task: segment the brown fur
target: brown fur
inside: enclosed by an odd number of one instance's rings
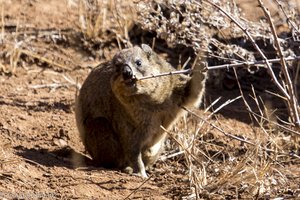
[[[204,89],[205,75],[199,72],[203,67],[203,65],[197,65],[192,76],[182,75],[176,75],[160,77],[136,81],[140,77],[167,72],[174,71],[174,68],[152,51],[150,47],[146,45],[123,50],[116,54],[111,62],[104,63],[94,69],[86,79],[80,91],[80,93],[76,101],[76,119],[78,128],[85,147],[95,161],[95,162],[104,167],[126,169],[127,172],[132,172],[137,173],[143,177],[147,177],[145,170],[156,161],[162,149],[166,134],[160,127],[161,125],[168,129],[175,121],[182,112],[181,106],[199,105]],[[123,74],[125,68],[132,72],[134,78],[125,79]]]

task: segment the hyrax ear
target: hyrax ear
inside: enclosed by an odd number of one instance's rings
[[[147,57],[150,57],[153,53],[152,48],[146,44],[142,44],[141,46],[142,50],[146,53]]]

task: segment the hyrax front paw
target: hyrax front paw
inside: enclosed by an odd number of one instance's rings
[[[148,178],[148,177],[145,170],[140,170],[140,172],[134,172],[133,168],[129,166],[128,166],[122,170],[124,171],[122,172],[126,172],[125,173],[137,176],[139,176],[145,179]]]

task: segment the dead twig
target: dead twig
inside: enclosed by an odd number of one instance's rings
[[[183,74],[187,74],[191,73],[192,70],[191,69],[187,69],[185,70],[181,70],[168,72],[154,75],[146,76],[145,77],[137,78],[137,81],[139,81],[147,79],[160,77],[165,76],[174,75]]]
[[[259,61],[250,61],[236,63],[230,64],[217,65],[213,66],[208,66],[207,69],[208,70],[222,69],[226,68],[226,69],[230,68],[239,67],[250,66],[262,64],[266,64],[266,62],[265,60],[261,60]],[[142,77],[136,80],[138,80],[138,81],[147,79],[165,76],[183,74],[188,74],[192,72],[192,69],[184,69],[186,70],[181,70],[169,72],[153,75]],[[300,60],[300,56],[296,56],[294,57],[287,57],[283,59],[286,61]],[[281,59],[279,58],[275,58],[277,59],[267,59],[269,63],[277,63],[281,62]],[[183,68],[187,65],[185,63]]]
[[[270,123],[275,125],[281,129],[285,131],[290,132],[299,136],[300,136],[300,132],[298,132],[289,128],[287,128],[287,127],[280,124],[271,120],[267,119],[267,118],[256,113],[252,111],[249,111],[251,114],[256,116],[264,120],[265,120]]]
[[[274,82],[281,92],[289,99],[291,98],[289,94],[283,86],[281,85],[273,71],[270,63],[267,58],[263,52],[257,44],[252,36],[248,30],[248,28],[243,25],[238,21],[230,14],[218,5],[215,3],[209,0],[203,0],[203,3],[206,3],[214,7],[222,13],[235,24],[244,32],[254,47],[258,52],[263,59]],[[200,6],[200,3],[196,1],[192,1],[196,4]]]
[[[188,58],[182,67],[182,69],[185,69],[191,59],[191,57],[188,57]]]
[[[214,110],[213,111],[206,119],[207,120],[210,118],[224,107],[232,103],[241,98],[243,97],[241,95],[233,99],[230,99],[225,102],[216,109]]]
[[[296,23],[292,21],[285,10],[282,5],[282,3],[277,0],[274,0],[282,11],[286,18],[287,22],[293,29],[294,30],[300,34],[300,30],[298,29],[296,24],[294,24]]]
[[[188,149],[191,149],[188,147],[189,148],[184,147],[184,145],[175,138],[171,132],[166,129],[162,126],[159,127],[164,131],[183,149],[183,151],[193,158],[195,162],[196,160],[196,162],[201,165],[202,163],[199,161],[195,155],[196,154],[191,153]],[[212,161],[213,160],[202,152],[200,151],[208,160]]]
[[[24,49],[20,49],[20,52],[26,55],[37,59],[44,62],[60,68],[68,71],[70,70],[69,68],[65,66],[58,63],[52,61],[48,59],[37,54]]]
[[[207,69],[210,70],[218,69],[222,69],[227,68],[225,69],[236,67],[251,66],[255,65],[266,64],[266,62],[265,60],[261,60],[259,61],[249,61],[236,63],[230,64],[217,65],[213,66],[208,66]],[[300,60],[300,56],[296,56],[294,57],[287,57],[283,59],[286,61]],[[281,59],[279,58],[275,58],[277,59],[268,59],[268,62],[271,63],[277,63],[281,62]]]
[[[257,146],[256,144],[248,140],[246,140],[242,138],[231,134],[226,132],[222,129],[214,124],[205,119],[194,112],[185,107],[182,107],[182,109],[183,109],[192,115],[198,118],[211,126],[228,137],[241,142],[244,143],[248,144],[252,146]],[[266,151],[267,152],[278,153],[277,151],[264,147],[262,147],[260,146],[262,150]],[[290,153],[281,152],[281,155],[287,156],[291,156]]]
[[[182,67],[183,70],[179,70],[175,71],[167,72],[159,74],[147,76],[139,78],[137,78],[137,81],[153,78],[157,78],[158,77],[174,75],[185,74],[192,74],[190,73],[194,72],[198,70],[194,70],[194,68],[197,63],[199,59],[199,58],[203,56],[203,52],[200,52],[196,57],[190,69],[185,69],[187,65],[191,59],[190,57],[188,58]]]
[[[194,112],[190,110],[185,107],[181,107],[189,113],[205,122],[217,130],[222,133],[226,136],[230,137],[231,138],[247,144],[249,144],[253,146],[255,146],[255,144],[249,141],[244,139],[237,136],[235,136],[226,132],[219,127],[210,122],[197,114]]]
[[[142,184],[141,184],[135,189],[127,196],[122,200],[125,200],[129,199],[129,197],[135,193],[147,182],[152,178],[152,175],[150,175],[145,181],[144,180]]]
[[[54,83],[50,84],[36,85],[32,85],[28,86],[29,88],[34,89],[41,89],[46,88],[55,89],[63,87],[67,87],[68,89],[68,87],[73,86],[73,84],[63,83]],[[77,88],[76,84],[75,87]]]
[[[254,47],[258,52],[265,62],[266,65],[269,73],[272,78],[273,81],[277,87],[284,95],[287,98],[289,103],[292,108],[290,108],[290,113],[294,123],[299,127],[300,126],[299,115],[297,109],[297,101],[295,96],[293,95],[295,94],[293,88],[289,87],[292,85],[289,85],[290,81],[288,81],[288,75],[287,68],[282,70],[284,71],[282,72],[287,73],[285,76],[288,85],[288,89],[287,91],[286,86],[283,86],[278,80],[278,79],[275,74],[269,61],[263,52],[257,44],[252,36],[248,30],[248,28],[246,27],[237,20],[230,14],[218,5],[215,3],[209,0],[204,0],[203,2],[208,4],[216,8],[223,14],[228,18],[242,30],[246,35]],[[282,65],[284,65],[285,61],[284,62],[282,51],[280,53],[280,46],[278,49],[280,55]],[[277,34],[275,37],[274,33],[275,27],[273,31],[274,38],[278,39]],[[193,2],[199,6],[199,2],[195,1]],[[279,41],[275,41],[277,46],[279,45]],[[271,28],[272,26],[272,22],[270,22],[271,24]],[[271,18],[270,15],[269,13],[269,18]],[[260,4],[262,2],[259,0]]]
[[[252,111],[251,107],[250,106],[246,100],[246,99],[243,92],[242,88],[238,79],[238,76],[235,68],[233,68],[234,73],[235,75],[235,79],[236,77],[238,87],[244,103],[246,107],[247,111]],[[258,119],[254,117],[257,122],[258,120]],[[249,115],[251,119],[252,119],[251,115]]]
[[[169,155],[166,155],[160,156],[159,160],[164,161],[171,158],[184,154],[184,151],[178,151],[180,152],[176,152]]]
[[[266,16],[271,28],[272,34],[273,35],[278,54],[279,54],[281,66],[282,66],[282,71],[284,75],[285,83],[287,85],[289,96],[290,94],[290,98],[288,98],[289,107],[290,111],[290,115],[292,119],[293,123],[299,127],[300,125],[300,120],[298,110],[298,103],[295,94],[294,86],[292,84],[291,78],[289,74],[287,65],[285,61],[284,57],[279,40],[277,34],[276,30],[269,11],[268,10],[263,4],[261,0],[258,0],[260,6],[264,12],[265,16]]]
[[[81,87],[81,84],[77,82],[79,81],[77,80],[75,81],[72,77],[68,76],[67,76],[63,74],[64,75],[62,75],[64,79],[70,83],[70,85],[75,86],[78,91]]]

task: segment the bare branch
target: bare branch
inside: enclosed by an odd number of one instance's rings
[[[246,140],[242,138],[231,134],[226,132],[221,128],[210,122],[194,112],[185,107],[182,107],[182,109],[183,109],[192,115],[198,118],[211,126],[217,130],[222,133],[226,136],[235,140],[248,144],[252,146],[256,146],[256,144],[248,140]],[[261,147],[263,150],[267,152],[278,153],[278,152],[271,149],[265,147]],[[291,156],[289,153],[282,152],[282,155]],[[255,113],[251,111],[249,111],[252,113]],[[293,132],[295,132],[294,130]]]
[[[20,51],[21,53],[26,55],[40,60],[44,62],[52,65],[65,70],[69,71],[71,69],[66,66],[52,61],[47,58],[41,56],[35,53],[24,49],[20,49]]]
[[[166,155],[160,156],[159,160],[164,161],[171,158],[184,154],[184,151],[178,151],[180,152],[176,152],[169,155]]]
[[[218,109],[213,110],[213,112],[205,119],[207,120],[222,109],[223,108],[228,105],[232,103],[233,102],[234,102],[239,99],[243,97],[241,95],[233,99],[229,99],[217,108]]]
[[[251,66],[253,65],[266,64],[266,62],[265,60],[262,60],[258,61],[242,62],[230,64],[226,64],[213,66],[208,66],[207,69],[209,70],[220,69],[236,67]],[[292,56],[283,59],[286,61],[300,60],[300,56],[290,57]],[[279,58],[275,58],[277,59],[268,59],[268,62],[271,63],[277,63],[281,62],[281,59]]]
[[[287,20],[287,23],[291,25],[294,30],[299,33],[300,33],[300,30],[298,29],[296,23],[295,25],[295,21],[294,23],[290,18],[289,16],[288,18],[288,16],[281,3],[282,2],[280,2],[277,0],[274,1],[278,4],[278,5],[282,11],[285,16]]]
[[[294,123],[298,126],[300,126],[300,120],[298,110],[298,103],[296,98],[294,89],[288,70],[281,47],[277,34],[274,24],[271,18],[270,12],[268,10],[263,4],[261,0],[258,0],[259,3],[267,18],[269,22],[274,39],[278,54],[279,54],[280,59],[282,68],[282,72],[283,72],[287,87],[288,87],[288,91],[290,95],[290,98],[288,98],[290,113],[292,119]]]
[[[187,69],[185,70],[181,70],[168,72],[154,75],[147,76],[139,78],[136,78],[137,81],[143,80],[147,79],[160,77],[165,76],[174,75],[183,74],[187,74],[191,73],[192,70],[191,69]]]
[[[191,59],[191,57],[188,57],[188,58],[182,67],[182,69],[185,69]]]
[[[196,155],[192,153],[187,149],[189,148],[186,148],[173,136],[171,132],[166,129],[162,126],[159,127],[164,131],[183,149],[184,153],[185,152],[190,156],[197,162],[200,164],[202,163],[196,158],[198,157],[194,156]],[[204,157],[205,155],[207,159],[211,160],[211,158],[210,158],[204,154]]]
[[[266,64],[266,61],[264,60],[259,60],[261,61],[242,62],[241,63],[227,64],[211,66],[208,66],[207,69],[210,70],[220,69],[238,67],[242,67],[255,65],[262,64]],[[162,73],[160,74],[152,75],[139,78],[137,78],[137,81],[153,78],[155,78],[165,76],[183,74],[189,74],[194,70],[190,69],[186,69],[184,70],[180,70]],[[285,61],[300,60],[300,56],[296,56],[294,57],[290,57],[284,58]],[[271,63],[278,63],[281,61],[278,57],[277,59],[268,59],[268,62]]]
[[[195,113],[185,107],[181,107],[189,113],[193,115],[207,123],[211,126],[219,131],[225,135],[233,139],[237,140],[241,142],[243,142],[247,144],[249,144],[253,146],[255,145],[255,144],[249,141],[239,137],[235,136],[231,134],[227,133],[223,130],[217,126],[211,123],[207,120]]]
[[[215,3],[209,0],[203,0],[202,2],[206,3],[216,8],[233,22],[245,33],[254,47],[258,52],[265,62],[265,63],[272,78],[276,85],[285,96],[289,99],[291,98],[289,94],[286,90],[279,82],[271,67],[270,63],[265,55],[257,44],[252,36],[246,27],[245,27],[231,15],[222,8]],[[193,1],[195,4],[200,5],[200,3],[196,1]]]
[[[130,199],[130,195],[131,196],[137,192],[143,185],[151,179],[153,175],[151,175],[145,180],[135,189],[127,196],[122,200],[125,200]]]
[[[28,87],[32,89],[41,89],[46,88],[55,89],[63,87],[67,87],[74,86],[73,84],[65,83],[52,83],[50,84],[34,85],[29,85]],[[76,85],[75,86],[76,88]]]
[[[248,111],[251,113],[251,114],[256,116],[269,122],[270,123],[275,125],[281,129],[285,131],[290,132],[296,135],[300,136],[300,132],[296,131],[286,127],[287,126],[284,126],[278,123],[268,119],[263,116],[260,115],[256,113],[251,110]]]

